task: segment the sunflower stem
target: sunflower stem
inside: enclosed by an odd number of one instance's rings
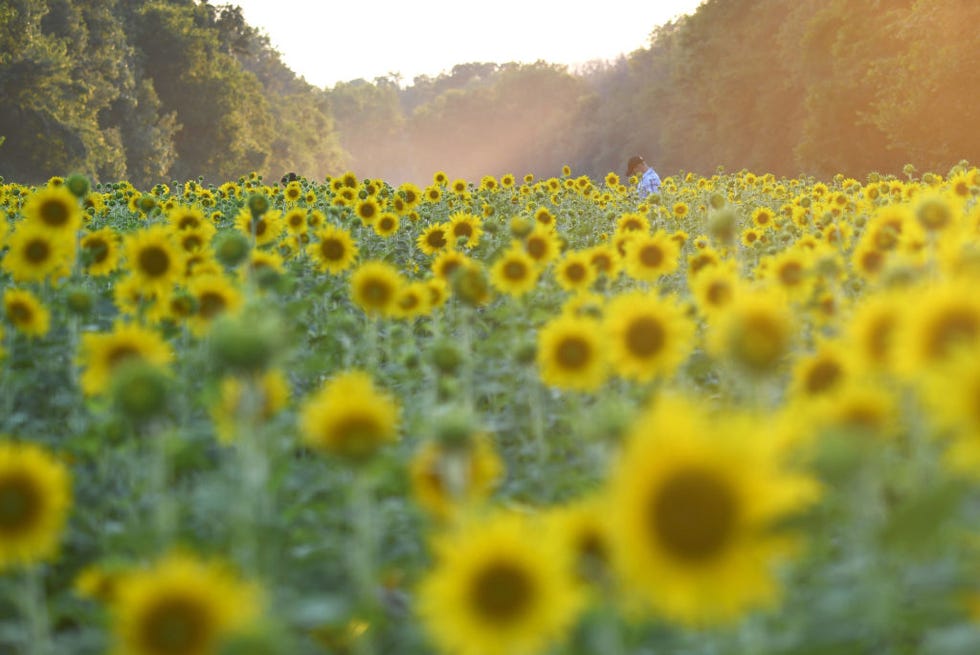
[[[349,563],[360,606],[373,618],[377,609],[374,579],[375,553],[376,542],[373,491],[370,477],[368,471],[356,470],[350,487],[349,508],[352,523],[351,542],[349,550]],[[374,651],[370,628],[355,642],[359,655],[371,655]]]
[[[170,544],[175,533],[176,515],[176,506],[173,501],[171,491],[168,486],[171,471],[170,452],[172,435],[170,431],[161,429],[154,424],[148,427],[149,438],[152,443],[151,452],[151,492],[155,510],[155,526],[158,543],[165,546]]]
[[[260,564],[260,538],[268,513],[267,483],[269,476],[269,465],[261,433],[257,428],[265,401],[258,379],[250,377],[242,381],[242,392],[238,407],[237,436],[235,447],[237,458],[237,476],[241,498],[249,500],[240,504],[236,529],[237,533],[236,542],[239,547],[239,560],[244,568],[261,574],[265,572]]]
[[[53,651],[51,641],[50,626],[46,595],[44,587],[44,574],[43,565],[30,566],[25,572],[24,579],[24,610],[27,616],[29,640],[26,652],[32,655],[52,655]]]

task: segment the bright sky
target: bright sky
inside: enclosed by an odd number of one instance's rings
[[[648,36],[655,27],[681,15],[693,13],[703,0],[612,0],[609,4],[599,3],[589,10],[563,0],[494,0],[490,2],[465,2],[445,0],[376,0],[361,5],[319,0],[222,0],[213,4],[239,4],[248,23],[264,31],[290,68],[316,86],[333,86],[336,82],[363,78],[369,80],[399,71],[406,86],[418,75],[434,76],[450,70],[455,64],[474,62],[509,62],[532,63],[540,59],[552,63],[574,65],[597,59],[612,59],[648,45]]]

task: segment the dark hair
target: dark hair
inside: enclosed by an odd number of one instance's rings
[[[640,156],[636,155],[631,157],[628,161],[626,175],[628,177],[633,174],[634,169],[641,164],[645,164],[644,159]]]

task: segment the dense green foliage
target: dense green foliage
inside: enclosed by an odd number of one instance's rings
[[[709,0],[692,15],[653,30],[649,45],[614,62],[596,63],[574,72],[558,64],[465,63],[435,77],[421,76],[407,83],[397,76],[345,82],[325,90],[312,87],[285,66],[265,35],[245,22],[238,7],[202,4],[192,0],[94,0],[13,0],[0,7],[0,138],[0,174],[36,182],[77,168],[104,180],[125,177],[145,186],[170,177],[224,179],[250,168],[276,178],[288,169],[315,178],[347,168],[388,179],[422,181],[437,167],[453,175],[549,173],[565,165],[594,176],[621,169],[627,156],[641,152],[662,171],[690,170],[708,174],[717,166],[823,176],[836,172],[860,176],[872,170],[896,173],[909,161],[922,169],[945,170],[962,158],[980,158],[980,136],[966,113],[980,79],[974,60],[980,5],[969,0],[938,3],[926,0]]]

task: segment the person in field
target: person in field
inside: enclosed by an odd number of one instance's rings
[[[641,156],[636,155],[630,158],[627,165],[627,179],[635,174],[638,178],[637,189],[640,200],[644,198],[650,194],[659,192],[661,181],[655,170],[647,164]]]

